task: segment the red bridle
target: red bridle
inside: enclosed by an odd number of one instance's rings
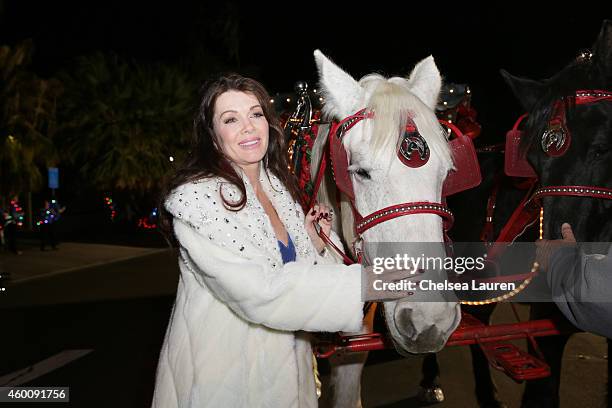
[[[540,202],[543,197],[560,196],[567,196],[591,198],[604,199],[612,199],[612,189],[596,186],[574,185],[563,185],[559,186],[547,186],[539,188],[535,191],[531,199],[535,202]],[[575,95],[569,98],[569,104],[584,105],[591,104],[603,101],[612,101],[612,92],[600,90],[578,90]],[[565,117],[564,113],[558,113],[552,118],[551,122],[557,122],[562,121],[565,128]],[[563,151],[564,153],[567,149],[566,147]]]
[[[568,186],[562,185],[560,186],[547,186],[537,189],[532,196],[532,200],[539,201],[542,197],[551,196],[568,196],[607,199],[612,199],[612,189],[596,186],[574,185]],[[569,104],[578,105],[586,105],[604,101],[612,101],[612,92],[600,90],[577,90],[574,96],[564,98]],[[563,100],[557,102],[554,116],[550,119],[551,126],[556,126],[561,125],[566,129],[564,109],[559,109],[563,104]],[[567,149],[567,147],[560,152],[564,153]],[[563,154],[556,154],[553,157],[559,156]]]
[[[600,199],[612,199],[612,189],[604,187],[581,185],[561,185],[557,186],[545,186],[535,189],[531,195],[526,197],[515,211],[495,242],[513,242],[530,225],[537,219],[542,198],[547,197],[578,197]],[[586,105],[604,101],[612,101],[612,92],[600,90],[578,90],[574,95],[556,102],[553,116],[549,122],[549,127],[562,127],[567,133],[566,144],[570,141],[569,131],[566,126],[564,109],[560,109],[564,102],[575,105]],[[508,136],[506,147],[506,160],[505,167],[508,174],[508,169],[517,170],[510,176],[526,176],[531,177],[532,185],[537,181],[536,173],[531,167],[524,156],[519,155],[519,145],[522,132],[518,130],[518,124],[527,115],[522,115]],[[568,146],[564,146],[559,152],[550,156],[557,157],[566,152]]]
[[[327,143],[333,178],[339,190],[348,197],[354,216],[354,228],[359,242],[363,233],[376,225],[402,216],[420,214],[434,214],[443,218],[444,235],[452,225],[454,216],[445,204],[433,202],[409,202],[385,207],[366,216],[362,216],[356,208],[355,199],[352,183],[348,169],[348,158],[342,143],[342,139],[350,129],[362,120],[373,118],[374,114],[363,109],[332,125],[328,134]],[[313,208],[327,165],[327,157],[323,154],[315,183],[310,208]],[[352,263],[349,258],[333,245],[334,249],[340,252],[346,263]],[[329,238],[320,233],[324,241],[329,244],[333,244]]]

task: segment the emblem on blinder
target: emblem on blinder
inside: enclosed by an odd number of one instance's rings
[[[542,134],[541,144],[542,150],[548,155],[552,157],[558,157],[563,155],[567,150],[569,146],[569,138],[567,130],[560,124],[551,124],[547,130]]]
[[[565,124],[566,123],[565,110],[562,103],[557,103],[555,107],[555,114],[548,124],[548,128],[543,132],[541,139],[541,148],[549,157],[558,157],[564,155],[568,149],[570,144],[570,134]]]
[[[405,165],[412,168],[417,168],[426,164],[430,155],[430,151],[426,141],[420,134],[415,124],[411,120],[407,125],[398,150],[398,156],[401,162]]]

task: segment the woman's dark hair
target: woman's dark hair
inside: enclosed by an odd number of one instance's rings
[[[292,173],[288,171],[288,162],[287,151],[284,134],[277,117],[270,103],[270,98],[264,87],[258,81],[235,74],[230,74],[205,83],[201,90],[202,97],[199,109],[194,119],[194,137],[191,148],[186,158],[176,171],[167,178],[163,185],[161,196],[159,226],[162,232],[171,242],[175,243],[174,235],[172,229],[172,215],[165,210],[164,203],[169,193],[177,187],[185,183],[211,177],[221,177],[238,188],[241,193],[241,198],[237,201],[232,201],[222,197],[224,205],[232,211],[240,211],[246,203],[246,188],[241,176],[237,173],[227,157],[219,148],[213,128],[213,119],[215,104],[218,97],[228,91],[239,91],[254,95],[261,105],[263,113],[269,124],[269,140],[267,152],[263,162],[266,171],[272,172],[286,187],[294,199],[299,201],[299,193],[296,180]]]

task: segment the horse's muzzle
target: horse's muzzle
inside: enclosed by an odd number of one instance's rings
[[[436,352],[442,349],[450,336],[460,322],[460,309],[458,304],[454,302],[423,302],[397,301],[393,311],[393,321],[388,323],[393,340],[397,350],[401,354],[416,354]]]

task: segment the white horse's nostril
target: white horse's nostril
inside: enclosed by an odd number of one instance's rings
[[[397,307],[395,311],[394,322],[397,329],[400,334],[406,338],[413,341],[417,334],[417,330],[414,326],[414,322],[413,317],[414,313],[413,309]],[[398,306],[400,305],[398,302]]]
[[[418,334],[416,345],[417,353],[427,353],[440,351],[444,347],[445,343],[445,336],[443,336],[440,330],[435,326],[429,326],[428,328]]]
[[[423,304],[399,301],[395,306],[393,313],[393,327],[390,331],[394,336],[394,341],[400,352],[402,351],[410,353],[422,353],[437,352],[443,348],[448,338],[458,324],[460,317],[458,305],[453,309],[445,308],[445,314],[449,319],[432,319],[431,312],[428,308],[423,308]],[[434,302],[427,305],[433,306]]]

